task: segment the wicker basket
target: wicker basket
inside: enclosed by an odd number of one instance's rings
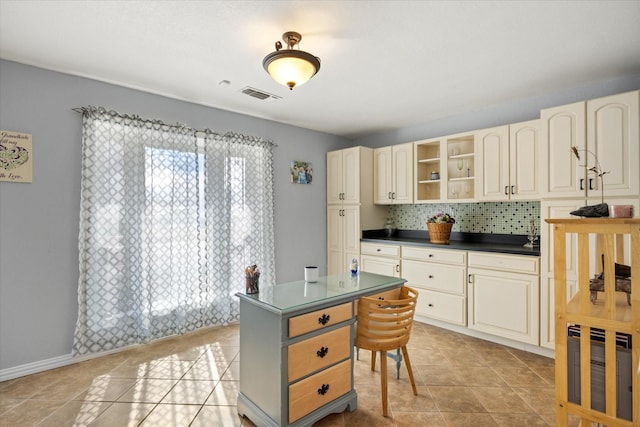
[[[449,244],[449,240],[453,223],[431,223],[427,222],[428,229],[430,241],[431,243],[440,244]]]

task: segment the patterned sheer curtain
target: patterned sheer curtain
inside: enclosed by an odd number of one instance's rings
[[[73,355],[101,352],[213,325],[222,325],[239,319],[239,304],[234,293],[244,291],[244,266],[256,263],[261,270],[261,283],[275,283],[273,227],[273,144],[261,139],[235,134],[220,135],[207,130],[201,138],[194,129],[179,125],[171,125],[92,107],[83,108],[83,143],[79,248],[80,273],[78,294],[79,310],[73,348]]]

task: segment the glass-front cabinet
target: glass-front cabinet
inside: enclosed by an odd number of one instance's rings
[[[467,201],[475,199],[475,148],[474,133],[465,133],[436,139],[419,141],[414,143],[415,177],[414,199],[415,203],[435,203],[445,201]]]

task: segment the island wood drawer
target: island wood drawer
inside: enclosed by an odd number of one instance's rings
[[[331,365],[350,356],[350,332],[351,326],[349,325],[343,327],[303,341],[288,346],[288,382],[291,382],[306,375]]]
[[[477,252],[469,252],[469,267],[507,271],[529,274],[539,274],[539,258],[535,256],[521,255],[511,255]]]
[[[364,254],[387,257],[398,258],[400,257],[400,245],[393,245],[379,244],[367,242],[361,242],[361,253]]]
[[[351,382],[352,375],[351,370],[351,359],[342,362],[303,380],[289,386],[289,423],[292,423],[318,408],[334,400],[350,391],[352,387]]]
[[[416,314],[425,316],[464,326],[466,325],[466,310],[465,297],[426,290],[416,287],[421,294],[417,301],[416,310]]]
[[[416,285],[425,288],[464,295],[466,288],[466,269],[464,266],[440,264],[408,260],[403,260],[402,265],[403,277],[407,280],[409,285]]]
[[[454,264],[466,264],[466,251],[446,250],[442,250],[423,247],[406,246],[402,246],[402,259],[411,259],[421,261]]]
[[[352,310],[352,303],[348,302],[337,306],[329,307],[324,309],[293,317],[289,319],[289,337],[295,337],[306,333],[324,328],[351,319],[353,315]]]

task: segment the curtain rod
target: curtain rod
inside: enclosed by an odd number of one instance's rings
[[[156,124],[173,128],[187,129],[193,131],[195,136],[210,135],[218,135],[222,136],[230,134],[238,134],[234,132],[229,132],[222,134],[215,132],[210,129],[196,129],[189,126],[178,123],[176,124],[168,124],[160,120],[154,120],[142,118],[137,115],[132,115],[122,114],[114,110],[108,110],[103,107],[94,107],[91,106],[87,107],[77,107],[70,109],[75,112],[82,114],[86,111],[95,110],[109,114],[113,114],[123,118],[127,117],[142,121],[144,123],[149,123]],[[253,138],[258,138],[275,147],[279,146],[271,140],[264,140],[260,137],[250,137]]]

